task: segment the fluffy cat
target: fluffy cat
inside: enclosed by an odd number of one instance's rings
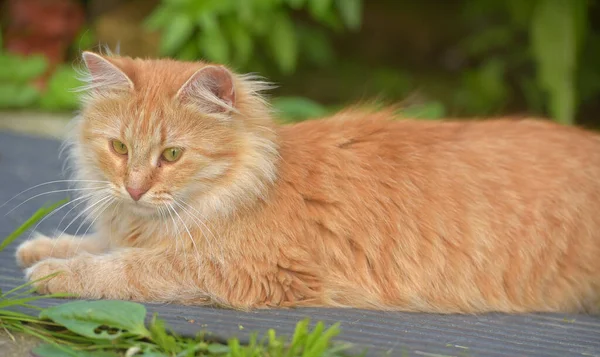
[[[600,301],[600,137],[592,132],[535,119],[440,122],[395,120],[392,110],[369,111],[350,108],[327,118],[282,126],[276,125],[261,92],[268,87],[256,78],[236,74],[223,65],[162,59],[136,59],[85,52],[82,56],[90,74],[81,112],[72,133],[70,150],[80,187],[88,189],[88,215],[93,219],[94,234],[83,237],[63,236],[52,239],[42,235],[19,246],[17,259],[31,281],[59,271],[59,276],[34,284],[41,293],[67,292],[86,298],[132,299],[137,301],[216,305],[240,309],[290,306],[322,306],[447,313],[558,311],[597,311]]]

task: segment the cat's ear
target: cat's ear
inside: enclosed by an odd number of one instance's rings
[[[208,114],[227,113],[231,111],[235,111],[236,97],[233,74],[229,70],[222,66],[208,65],[195,72],[183,85],[176,94],[177,98],[185,102],[191,103],[198,106],[201,111]]]
[[[134,86],[131,80],[123,71],[110,61],[96,53],[85,51],[82,56],[89,73],[89,82],[86,89],[101,91],[130,90],[133,90]]]

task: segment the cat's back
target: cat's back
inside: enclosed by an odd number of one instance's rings
[[[542,120],[518,119],[454,122],[393,120],[390,112],[369,113],[348,111],[328,119],[305,122],[280,128],[281,150],[280,177],[272,207],[290,218],[289,223],[311,237],[305,242],[320,242],[315,247],[330,265],[332,290],[340,293],[327,298],[343,304],[348,300],[370,302],[365,305],[390,306],[402,301],[415,309],[433,311],[467,311],[492,309],[519,310],[527,307],[543,310],[559,307],[569,309],[581,307],[583,301],[560,292],[565,288],[580,291],[583,299],[595,299],[599,284],[600,224],[600,140],[595,133]],[[361,284],[371,295],[355,295],[354,284]],[[528,286],[535,290],[530,296],[519,295]],[[555,281],[555,286],[539,285],[542,281]],[[573,279],[582,281],[581,285],[568,283]]]
[[[348,110],[329,118],[280,127],[282,155],[291,166],[319,172],[333,170],[375,175],[381,177],[414,171],[432,174],[436,170],[465,170],[484,171],[492,169],[535,174],[541,174],[544,170],[556,171],[589,170],[600,169],[600,135],[578,128],[565,126],[541,119],[515,119],[509,118],[474,121],[438,121],[397,119],[391,111],[371,112]]]

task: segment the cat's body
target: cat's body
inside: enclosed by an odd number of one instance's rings
[[[538,120],[495,120],[479,122],[434,122],[394,120],[391,111],[369,112],[351,108],[326,119],[275,127],[264,104],[245,78],[226,79],[228,71],[214,66],[203,74],[199,64],[121,59],[113,60],[129,81],[93,54],[86,61],[99,90],[87,103],[75,132],[73,151],[80,179],[110,181],[114,198],[97,204],[96,232],[92,238],[61,237],[58,242],[42,236],[21,246],[16,255],[32,280],[61,269],[66,273],[38,285],[41,291],[76,293],[86,297],[224,305],[239,308],[274,306],[333,306],[433,312],[538,311],[596,311],[600,303],[600,139],[599,135]],[[160,164],[160,152],[174,142],[185,148],[180,159]],[[110,139],[122,140],[130,150],[124,157],[110,150]],[[206,85],[188,87],[190,75]],[[138,198],[140,190],[150,190]]]

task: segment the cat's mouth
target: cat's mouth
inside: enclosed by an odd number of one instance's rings
[[[160,211],[158,207],[150,204],[137,202],[129,202],[128,207],[128,211],[133,214],[142,217],[147,217],[158,216]]]
[[[135,201],[131,199],[124,199],[127,209],[130,213],[140,217],[170,219],[171,214],[176,219],[177,215],[180,211],[178,205],[173,201],[161,199],[152,201],[142,200]]]

